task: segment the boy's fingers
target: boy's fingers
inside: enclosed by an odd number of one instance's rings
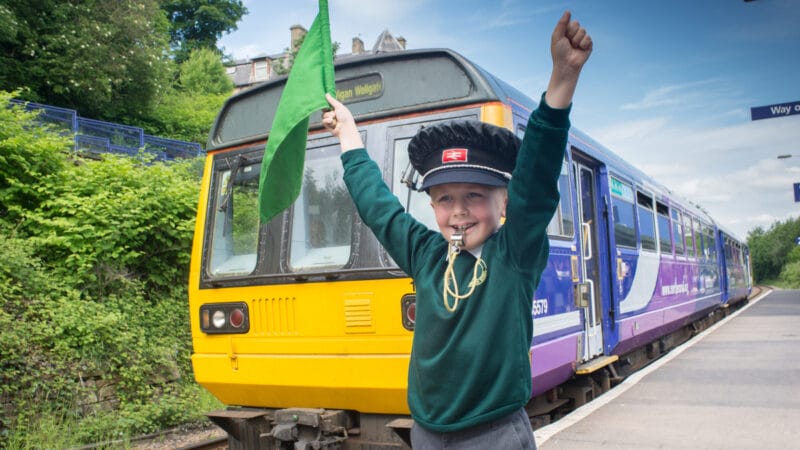
[[[572,41],[577,34],[581,29],[580,24],[578,21],[572,21],[568,23],[566,33],[566,37]]]
[[[569,11],[565,11],[562,15],[557,24],[553,32],[553,38],[559,38],[565,35],[567,30],[567,26],[569,22],[571,14]]]
[[[573,47],[577,48],[578,47],[582,47],[581,44],[583,40],[587,35],[586,29],[580,28],[571,39],[571,43]]]
[[[579,44],[582,49],[585,50],[589,50],[589,51],[593,49],[593,42],[591,38],[587,33],[582,39]]]
[[[335,109],[339,106],[341,106],[341,103],[333,97],[330,93],[326,93],[326,99],[333,109]]]

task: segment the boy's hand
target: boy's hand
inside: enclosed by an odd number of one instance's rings
[[[329,94],[326,94],[326,99],[333,109],[332,111],[324,111],[322,118],[322,123],[325,128],[335,136],[339,138],[340,144],[343,152],[364,147],[361,137],[354,120],[352,114],[347,107]]]
[[[579,21],[570,21],[571,13],[567,10],[562,16],[554,29],[551,40],[551,51],[554,67],[559,66],[566,70],[571,70],[575,72],[579,72],[591,53],[593,45],[592,39],[587,33],[585,29],[581,27]]]
[[[555,108],[565,108],[569,106],[582,68],[588,59],[593,49],[593,43],[591,37],[577,21],[571,21],[571,13],[567,10],[559,20],[552,34],[551,41],[551,54],[553,62],[553,68],[546,96],[547,104]]]

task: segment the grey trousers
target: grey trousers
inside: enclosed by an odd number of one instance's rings
[[[428,430],[414,423],[411,432],[412,449],[418,450],[470,449],[481,450],[535,450],[536,446],[532,429],[526,412],[523,407],[519,410],[499,419],[459,431],[441,433]]]

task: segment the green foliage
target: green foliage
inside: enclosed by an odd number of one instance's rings
[[[145,119],[129,122],[147,129],[150,134],[169,136],[175,139],[204,143],[207,141],[211,127],[218,112],[233,90],[233,84],[226,74],[219,55],[214,51],[203,49],[192,52],[192,57],[181,66],[178,86],[170,90],[169,94],[159,99],[149,116]]]
[[[217,114],[229,96],[228,94],[195,94],[191,92],[176,90],[170,95],[161,99],[150,116],[145,120],[131,123],[146,129],[151,134],[171,137],[177,139],[205,144],[208,139],[210,131]]]
[[[166,12],[170,22],[170,43],[175,55],[175,60],[180,63],[186,60],[194,49],[214,49],[217,41],[223,34],[237,29],[236,23],[249,12],[241,0],[161,0],[161,8]]]
[[[221,61],[221,55],[216,51],[208,49],[193,50],[188,60],[181,65],[180,74],[180,85],[183,90],[196,94],[221,94],[230,95],[234,87],[233,83],[226,73],[226,70]]]
[[[779,280],[784,287],[794,289],[800,288],[800,246],[796,245],[786,256],[786,262],[781,271],[779,276]]]
[[[15,94],[0,91],[0,118],[0,229],[9,229],[24,218],[24,211],[36,208],[47,194],[37,189],[38,181],[48,175],[61,171],[65,165],[64,155],[70,147],[71,139],[48,131],[35,122],[36,113],[26,111],[21,106],[5,107]]]
[[[797,247],[795,239],[800,236],[800,218],[786,220],[782,222],[776,222],[766,231],[759,227],[751,231],[748,235],[747,241],[749,246],[755,282],[758,283],[779,278],[787,263],[792,262],[789,258],[790,253],[795,254],[794,251]]]
[[[62,172],[43,178],[39,189],[51,195],[37,210],[28,213],[28,219],[23,226],[33,245],[51,262],[59,261],[57,272],[94,296],[116,292],[126,279],[146,280],[149,287],[166,288],[173,285],[175,279],[185,278],[188,268],[188,257],[199,183],[189,160],[170,164],[146,164],[134,158],[107,155],[103,161],[88,161],[66,167]]]
[[[169,83],[171,61],[168,57],[168,23],[156,0],[119,1],[79,0],[66,1],[44,0],[35,2],[12,0],[5,3],[12,16],[10,20],[18,24],[16,32],[0,54],[0,89],[16,89],[23,86],[30,88],[27,99],[79,110],[82,116],[111,120],[123,117],[139,117],[147,114],[154,100]]]
[[[39,436],[39,443],[30,434],[48,434],[51,427],[76,427],[59,432],[83,443],[124,433],[144,433],[196,419],[198,388],[191,375],[189,314],[186,306],[188,265],[199,188],[198,161],[181,161],[167,164],[110,155],[99,161],[75,159],[64,148],[64,139],[33,124],[31,115],[17,108],[0,108],[0,192],[5,213],[0,219],[0,429],[0,447],[7,445],[20,448],[58,448],[64,445]],[[0,102],[6,102],[10,94],[0,92]]]

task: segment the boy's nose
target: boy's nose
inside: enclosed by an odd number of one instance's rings
[[[454,209],[454,213],[457,215],[464,215],[468,214],[468,209],[466,205],[466,202],[462,201],[456,201]]]

